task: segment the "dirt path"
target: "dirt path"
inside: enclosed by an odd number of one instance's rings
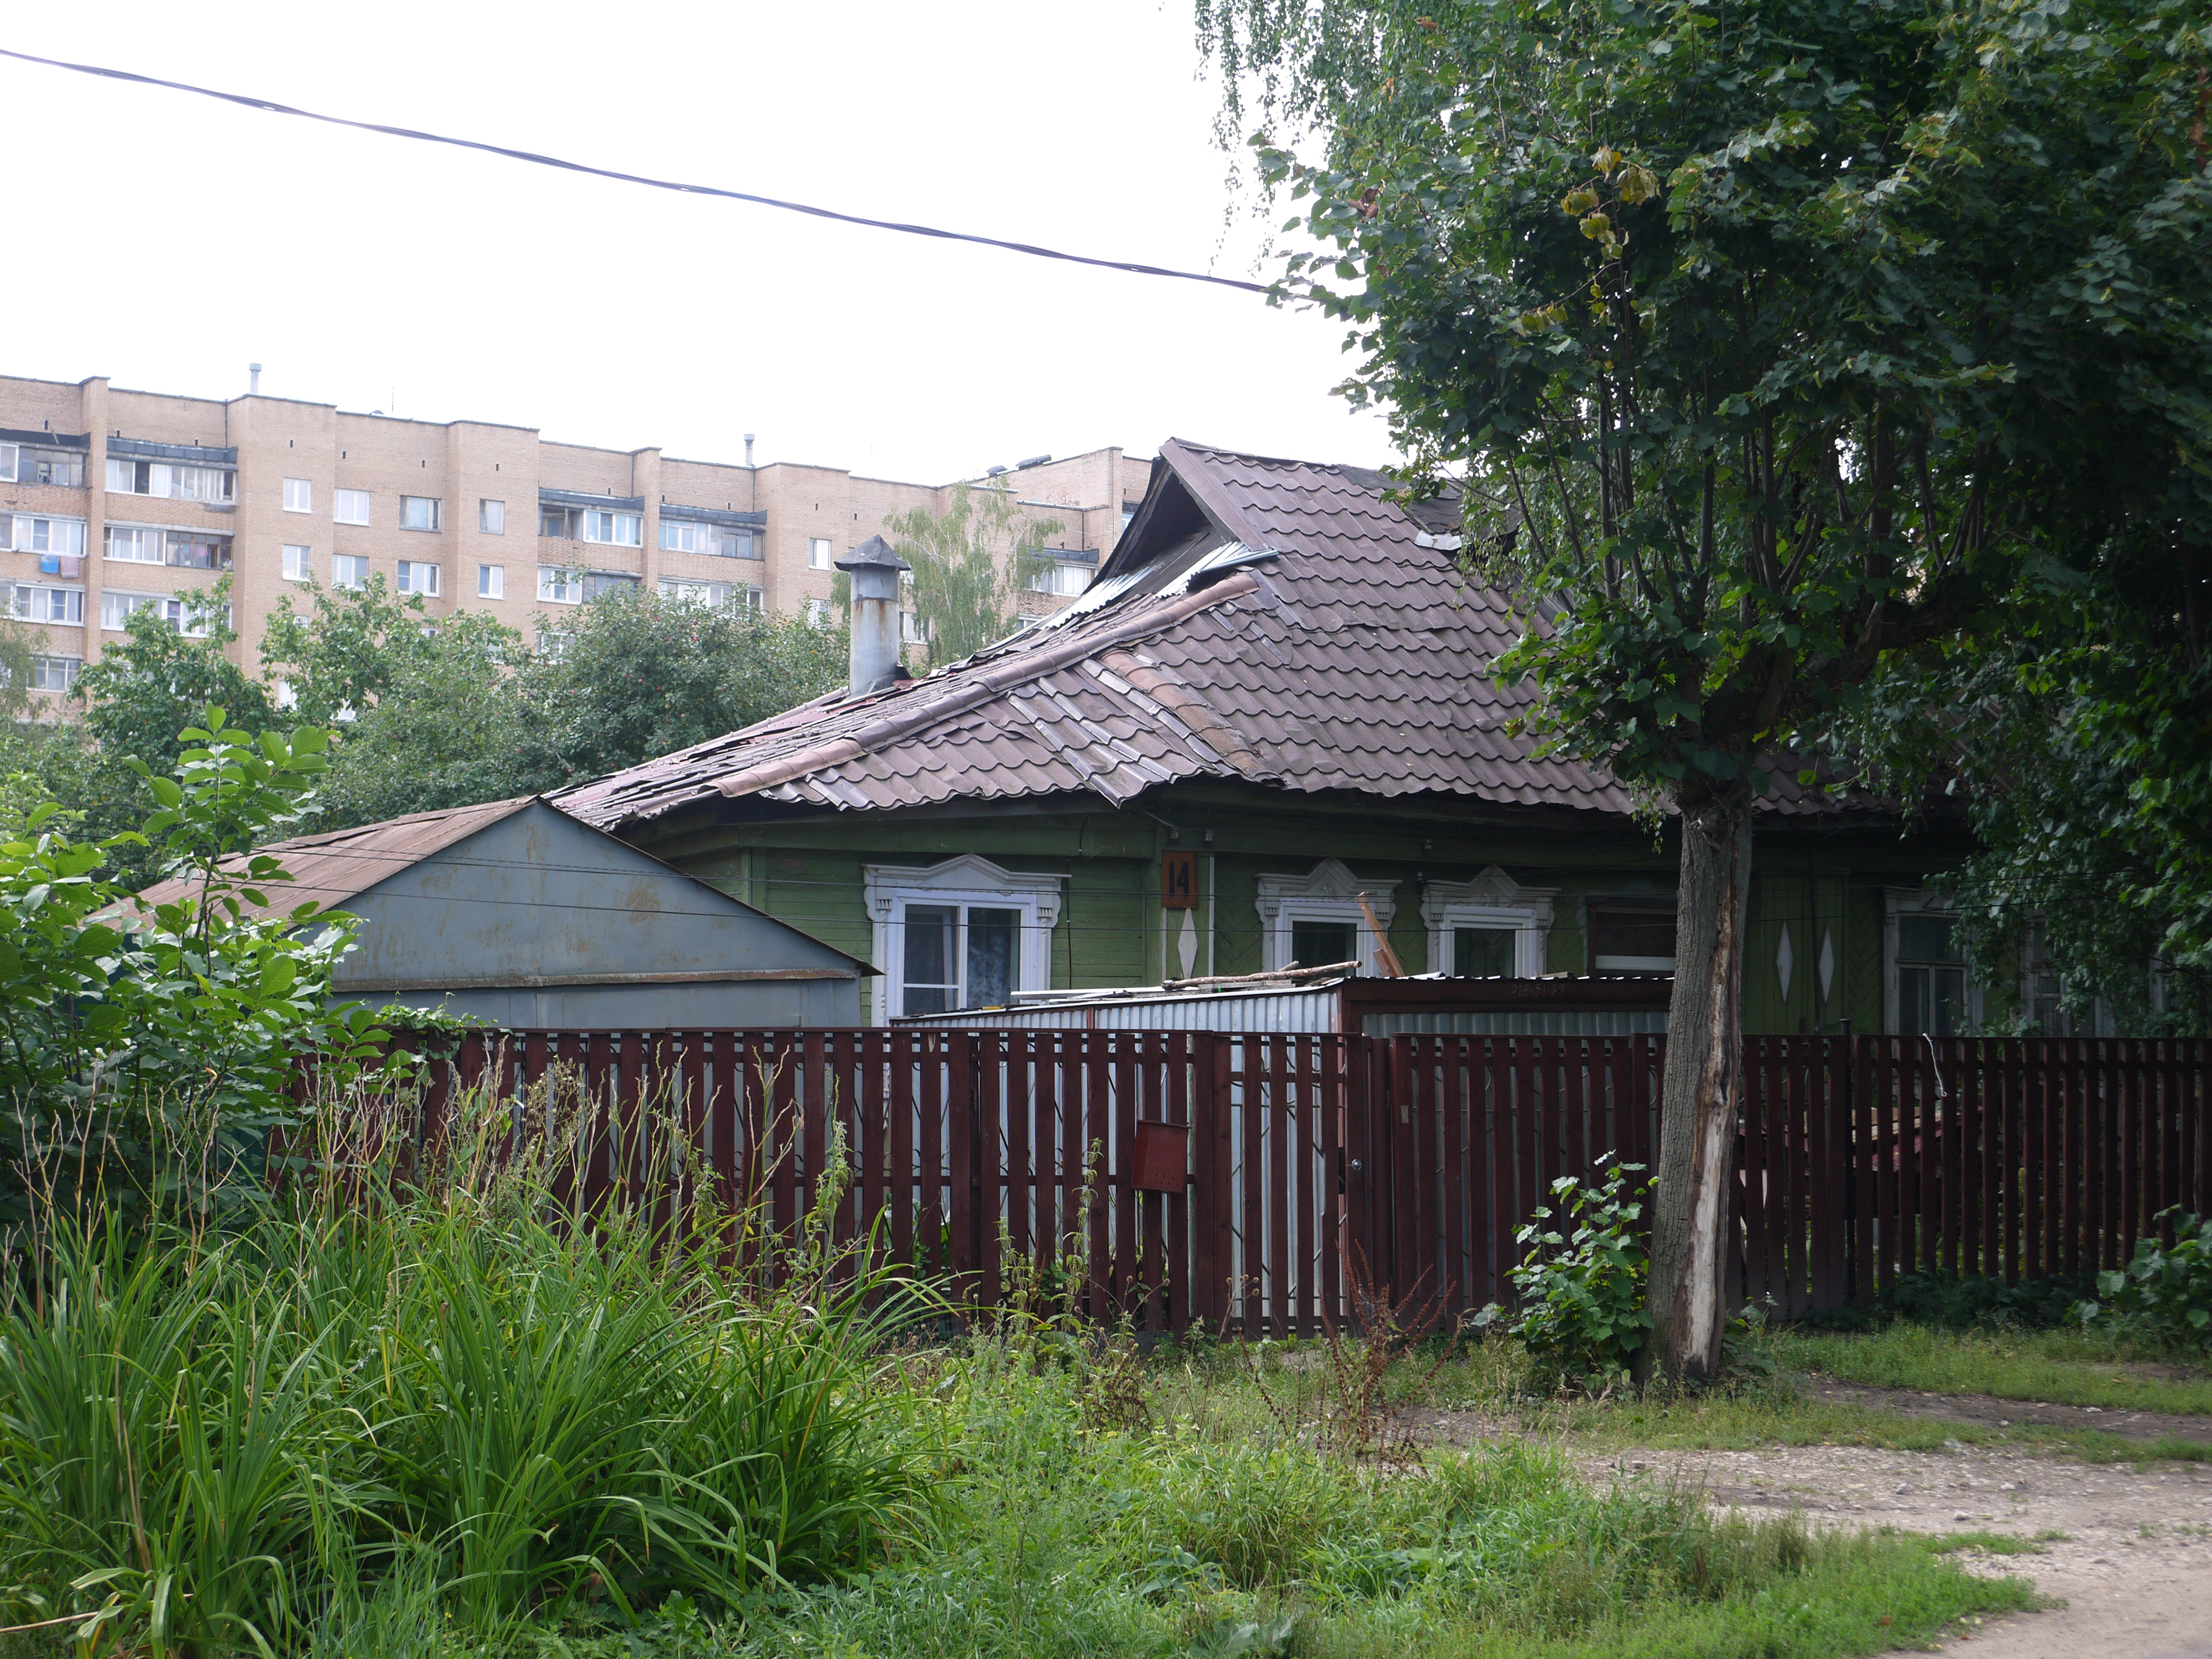
[[[1815,1376],[1801,1379],[1800,1389],[1809,1398],[1914,1417],[1993,1427],[2029,1424],[2100,1431],[2143,1443],[2168,1437],[2212,1443],[2212,1418],[2014,1401],[1978,1395],[1938,1395],[1848,1383]]]
[[[2022,1449],[1960,1447],[1930,1454],[1846,1447],[1778,1447],[1754,1451],[1634,1450],[1582,1462],[1589,1480],[1679,1479],[1701,1484],[1715,1504],[1749,1513],[1799,1509],[1817,1522],[1857,1527],[1892,1526],[1934,1534],[1984,1531],[2030,1540],[2050,1532],[2039,1553],[2005,1557],[1966,1551],[1959,1559],[1970,1571],[2030,1577],[2042,1594],[2069,1603],[2063,1610],[2008,1617],[1954,1643],[1979,1659],[2212,1659],[2212,1466],[2167,1463],[2136,1468],[2075,1463]]]

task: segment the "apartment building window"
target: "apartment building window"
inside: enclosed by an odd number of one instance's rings
[[[1080,595],[1089,586],[1091,573],[1086,566],[1060,560],[1053,560],[1033,569],[1024,583],[1030,591],[1060,596]]]
[[[763,589],[742,584],[664,579],[659,582],[659,593],[664,599],[719,609],[729,605],[748,610],[760,609]]]
[[[808,541],[810,569],[827,570],[832,568],[832,545],[830,539],[822,538],[811,538]]]
[[[229,569],[232,566],[232,538],[198,532],[125,525],[106,526],[104,556],[110,562],[203,569]]]
[[[580,573],[568,568],[540,566],[538,572],[538,597],[540,601],[560,604],[580,604],[583,597]]]
[[[366,588],[369,573],[369,561],[366,556],[338,555],[331,558],[331,586],[336,588],[357,590]]]
[[[764,550],[754,531],[701,522],[662,518],[659,526],[659,545],[662,550],[713,556],[750,559],[762,558]]]
[[[928,638],[927,627],[914,611],[902,610],[899,612],[902,640],[906,644],[926,644]]]
[[[637,514],[588,508],[582,515],[582,539],[587,543],[625,546],[642,546],[641,515]]]
[[[84,458],[64,450],[47,450],[12,443],[0,444],[0,482],[82,489],[84,482]]]
[[[479,499],[479,529],[483,534],[504,534],[504,503],[503,500]]]
[[[84,520],[28,514],[14,514],[0,521],[7,526],[9,535],[9,545],[11,550],[68,556],[82,556],[86,543],[86,526]]]
[[[82,590],[17,584],[9,588],[9,614],[19,619],[32,622],[76,625],[82,624],[84,593]]]
[[[398,563],[398,592],[434,597],[441,593],[440,565],[434,563],[403,560]]]
[[[435,532],[441,528],[441,501],[436,498],[401,495],[399,526],[403,530]]]
[[[371,502],[370,491],[340,489],[334,490],[334,521],[340,524],[366,526],[371,523]]]
[[[107,462],[107,489],[110,492],[222,503],[235,500],[235,472],[228,469],[112,458]]]
[[[65,693],[73,688],[82,665],[82,659],[75,657],[38,655],[32,657],[30,683],[33,690]]]
[[[480,564],[478,568],[478,593],[480,598],[496,599],[503,599],[504,566],[496,564]]]
[[[102,594],[101,622],[104,630],[124,631],[131,615],[150,610],[187,638],[208,638],[216,623],[216,612],[212,604],[204,600],[108,591]],[[221,611],[221,622],[226,629],[231,624],[232,606],[227,602]]]
[[[805,613],[809,624],[819,629],[828,629],[830,625],[830,608],[827,601],[817,598],[810,598],[805,602]]]
[[[568,633],[540,629],[537,631],[535,637],[536,654],[556,659],[564,655],[571,637]]]
[[[283,568],[284,579],[290,581],[304,582],[313,580],[312,552],[310,546],[300,544],[284,544],[283,550]]]
[[[311,480],[289,477],[283,480],[283,511],[293,513],[306,514],[313,512],[313,485]]]

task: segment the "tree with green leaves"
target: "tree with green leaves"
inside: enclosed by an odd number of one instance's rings
[[[129,757],[155,804],[140,828],[100,843],[75,837],[59,805],[46,803],[0,848],[0,1225],[21,1226],[33,1201],[162,1207],[200,1204],[295,1111],[289,1091],[300,1057],[311,1051],[343,1067],[367,1058],[382,1036],[365,1009],[331,1006],[331,972],[355,938],[349,918],[321,916],[313,901],[287,908],[273,902],[289,877],[277,859],[252,850],[297,822],[325,767],[329,733],[320,727],[241,733],[216,707],[167,741],[177,758],[162,771]],[[104,870],[121,838],[144,849],[159,874],[184,878],[173,898],[142,907]]]
[[[1048,562],[1042,550],[1064,528],[1060,520],[1026,518],[1008,488],[960,483],[951,486],[949,505],[940,513],[919,506],[890,514],[884,521],[898,555],[911,566],[911,607],[927,639],[927,657],[932,666],[959,660],[1012,633],[1018,627],[1015,596]],[[839,603],[849,605],[840,576]]]
[[[1753,7],[1708,0],[1392,0],[1283,8],[1262,0],[1202,0],[1199,37],[1224,76],[1224,129],[1255,144],[1263,181],[1302,202],[1281,291],[1346,321],[1359,364],[1342,391],[1388,411],[1415,489],[1463,490],[1471,568],[1516,598],[1529,623],[1496,671],[1536,684],[1545,741],[1601,763],[1668,811],[1680,830],[1677,950],[1654,1221],[1649,1366],[1692,1377],[1717,1370],[1723,1321],[1721,1242],[1741,1081],[1741,970],[1754,806],[1832,727],[1886,662],[1965,635],[2007,592],[2025,558],[2112,517],[2092,481],[2131,478],[2197,526],[2212,498],[2205,258],[2212,246],[2202,145],[2203,13],[2177,0],[1790,0]]]

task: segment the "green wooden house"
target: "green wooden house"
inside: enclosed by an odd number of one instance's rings
[[[866,683],[752,727],[573,790],[561,806],[837,948],[875,963],[872,1019],[994,1005],[1024,991],[1144,984],[1352,959],[1370,970],[1384,941],[1409,975],[1663,974],[1673,961],[1673,836],[1638,822],[1630,793],[1603,771],[1532,752],[1510,726],[1527,700],[1483,673],[1519,630],[1501,595],[1466,582],[1455,563],[1458,508],[1448,501],[1401,507],[1373,471],[1246,456],[1173,440],[1163,445],[1145,500],[1088,592],[1061,612],[966,660],[916,680],[860,670]],[[1930,879],[1965,851],[1963,832],[1800,793],[1784,779],[1761,814],[1756,836],[1746,1019],[1752,1030],[1947,1030],[1972,1017],[1951,927]],[[854,567],[873,574],[890,554],[875,545]]]

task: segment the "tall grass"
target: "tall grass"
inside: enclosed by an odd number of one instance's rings
[[[695,1206],[678,1215],[580,1211],[580,1112],[555,1079],[518,1115],[540,1128],[517,1146],[511,1102],[467,1097],[441,1156],[400,1170],[358,1138],[333,1136],[222,1229],[187,1218],[131,1228],[109,1217],[47,1214],[36,1272],[0,1305],[0,1587],[15,1622],[76,1614],[80,1639],[142,1643],[153,1653],[295,1650],[345,1607],[374,1605],[386,1580],[404,1573],[461,1627],[488,1633],[547,1603],[599,1596],[623,1612],[672,1592],[733,1607],[763,1590],[853,1573],[927,1524],[933,1504],[932,1422],[908,1391],[870,1387],[873,1356],[912,1298],[888,1269],[827,1245],[835,1175],[797,1252],[771,1277],[727,1249],[746,1221]]]

